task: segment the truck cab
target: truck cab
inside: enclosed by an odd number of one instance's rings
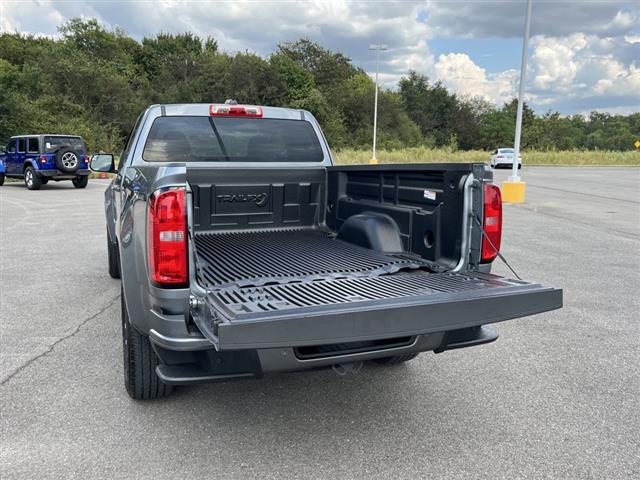
[[[490,343],[499,337],[494,324],[562,307],[562,290],[535,282],[493,275],[489,271],[501,248],[502,208],[499,188],[492,183],[492,170],[484,164],[425,164],[336,166],[319,124],[311,113],[302,110],[229,103],[153,105],[140,116],[116,167],[112,154],[93,156],[92,169],[118,173],[105,193],[109,274],[121,281],[125,386],[132,399],[149,399],[164,396],[176,385],[260,376],[270,373],[322,368],[346,369],[366,360],[388,365],[408,361],[423,352],[442,352]]]
[[[22,135],[11,137],[0,157],[0,162],[4,170],[3,177],[23,179],[28,190],[38,190],[50,180],[56,181],[71,180],[75,188],[85,188],[88,182],[90,171],[86,145],[82,137],[70,135],[36,134],[32,135]]]

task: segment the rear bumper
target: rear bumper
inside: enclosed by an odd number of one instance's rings
[[[214,349],[215,347],[212,342],[201,336],[179,337],[168,336],[160,333],[156,329],[151,329],[149,332],[150,341],[155,345],[166,350],[179,351],[196,351]]]
[[[56,169],[45,169],[37,171],[37,175],[41,177],[64,180],[67,179],[71,179],[75,178],[79,176],[86,176],[90,175],[90,170],[86,169],[82,169],[78,170],[72,174],[65,173],[60,171]]]
[[[490,343],[498,338],[497,329],[490,324],[481,327],[417,336],[411,338],[407,345],[389,348],[380,348],[352,353],[347,350],[337,350],[316,358],[301,358],[296,348],[281,348],[252,351],[219,352],[210,347],[207,351],[183,352],[179,355],[165,349],[157,343],[157,337],[150,337],[159,356],[163,363],[157,367],[156,371],[160,379],[165,383],[175,385],[182,385],[250,378],[261,378],[265,373],[288,372],[327,368],[335,365],[355,363],[391,356],[432,351],[439,353],[449,350],[470,347]]]

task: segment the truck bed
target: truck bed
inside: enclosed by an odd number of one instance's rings
[[[198,298],[190,314],[199,329],[220,351],[342,344],[346,342],[377,341],[475,327],[559,308],[562,303],[562,291],[537,284],[479,272],[481,230],[467,219],[483,210],[482,196],[473,184],[481,185],[485,174],[484,165],[435,164],[425,165],[238,169],[228,165],[214,170],[209,166],[190,166],[186,177],[192,192],[192,242]]]
[[[210,289],[234,285],[239,287],[260,286],[269,284],[346,278],[379,276],[405,270],[429,269],[429,262],[414,254],[389,254],[365,248],[336,239],[332,233],[317,228],[299,228],[266,231],[210,232],[194,234],[197,260],[197,274],[200,284]]]

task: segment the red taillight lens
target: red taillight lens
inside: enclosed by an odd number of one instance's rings
[[[90,157],[86,155],[84,157],[84,161],[85,163],[89,163],[90,161]]]
[[[500,189],[495,185],[491,183],[484,183],[484,201],[483,228],[487,236],[483,235],[482,246],[482,262],[487,263],[493,261],[497,256],[501,246],[502,220],[502,202]]]
[[[210,116],[232,116],[255,117],[262,117],[263,115],[262,107],[250,105],[240,105],[218,104],[212,104],[210,107]]]
[[[44,156],[40,156],[39,159],[41,163],[47,163],[48,159],[48,157],[43,155]]]
[[[187,283],[188,279],[187,246],[187,238],[185,196],[185,189],[181,187],[156,192],[150,197],[147,225],[148,257],[150,278],[155,284],[164,285],[179,286]]]

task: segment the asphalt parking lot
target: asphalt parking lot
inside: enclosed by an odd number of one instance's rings
[[[424,354],[408,364],[394,367],[367,366],[357,374],[341,377],[330,371],[275,375],[261,379],[180,388],[166,400],[143,403],[131,401],[123,388],[118,282],[108,277],[102,197],[106,182],[91,180],[86,190],[75,190],[70,182],[50,183],[37,192],[27,191],[21,183],[0,186],[0,316],[1,338],[0,390],[1,422],[0,478],[32,478],[456,478],[640,478],[640,169],[531,167],[522,172],[528,184],[526,205],[506,206],[503,252],[522,277],[565,288],[565,306],[562,310],[498,325],[501,339],[490,345],[436,355]],[[509,173],[501,170],[496,177],[503,180]],[[501,264],[493,271],[507,274]]]

